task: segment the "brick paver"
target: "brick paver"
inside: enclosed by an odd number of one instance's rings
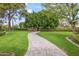
[[[29,42],[29,46],[26,54],[24,55],[27,56],[66,56],[66,54],[60,49],[55,45],[51,43],[47,40],[37,35],[36,32],[30,32],[28,35]]]

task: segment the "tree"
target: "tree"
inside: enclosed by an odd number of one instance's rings
[[[46,10],[42,10],[42,11],[35,13],[29,14],[26,18],[26,22],[25,23],[29,26],[27,27],[39,30],[48,29],[46,30],[55,29],[57,27],[59,22],[58,19],[55,15],[55,14],[52,13]]]
[[[4,3],[0,4],[0,9],[1,17],[4,18],[8,19],[8,30],[11,30],[11,22],[15,17],[16,16],[20,16],[23,11],[25,8],[25,4],[21,3],[12,3],[14,4],[10,3],[7,3],[3,4]]]
[[[69,3],[71,4],[67,4],[68,10],[68,16],[67,14],[68,17],[67,18],[70,24],[71,24],[72,30],[75,34],[76,32],[76,26],[75,25],[77,24],[78,18],[77,14],[78,14],[79,9],[78,4],[74,3]]]
[[[58,3],[59,4],[52,3],[50,4],[43,4],[43,5],[47,11],[48,9],[52,14],[53,10],[56,14],[57,17],[58,15],[59,20],[62,20],[63,18],[67,19],[70,24],[72,28],[71,28],[74,33],[76,32],[76,27],[75,26],[77,22],[78,16],[77,16],[79,9],[78,5],[79,7],[79,5],[75,3],[66,3],[62,4]]]
[[[45,3],[43,4],[42,4],[45,10],[47,10],[52,13],[60,20],[63,18],[66,18],[67,14],[68,13],[66,13],[68,9],[67,8],[66,4],[64,3],[60,4],[62,3]]]

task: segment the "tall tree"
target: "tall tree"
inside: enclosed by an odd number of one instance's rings
[[[76,32],[76,27],[75,26],[77,22],[77,20],[79,17],[77,15],[79,11],[79,5],[76,3],[62,3],[64,4],[59,3],[55,4],[56,3],[53,3],[49,4],[44,4],[42,5],[46,8],[44,9],[51,11],[49,12],[53,12],[53,10],[61,21],[63,18],[67,19],[70,24],[72,28],[71,28],[73,32]]]
[[[11,22],[14,18],[16,16],[20,16],[22,12],[23,12],[25,8],[25,4],[23,3],[4,3],[0,4],[0,11],[2,15],[0,16],[7,19],[8,19],[8,30],[11,30]]]
[[[67,17],[70,24],[71,24],[72,30],[75,34],[76,32],[76,26],[75,26],[77,23],[79,17],[77,16],[79,11],[79,8],[77,3],[72,3],[68,4],[69,3],[66,4],[68,8],[68,13]]]

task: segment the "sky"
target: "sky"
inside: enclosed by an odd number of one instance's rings
[[[36,12],[41,11],[43,9],[41,3],[28,3],[27,6],[27,10],[30,12],[34,12],[32,11]]]

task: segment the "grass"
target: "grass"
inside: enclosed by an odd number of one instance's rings
[[[9,32],[5,35],[0,37],[0,52],[15,52],[15,53],[17,56],[24,55],[26,52],[28,45],[27,32],[23,31],[11,31],[13,32]]]
[[[67,54],[71,56],[79,56],[79,47],[76,46],[71,43],[64,38],[72,34],[71,32],[40,32],[37,34],[45,38],[56,45],[61,49]]]

